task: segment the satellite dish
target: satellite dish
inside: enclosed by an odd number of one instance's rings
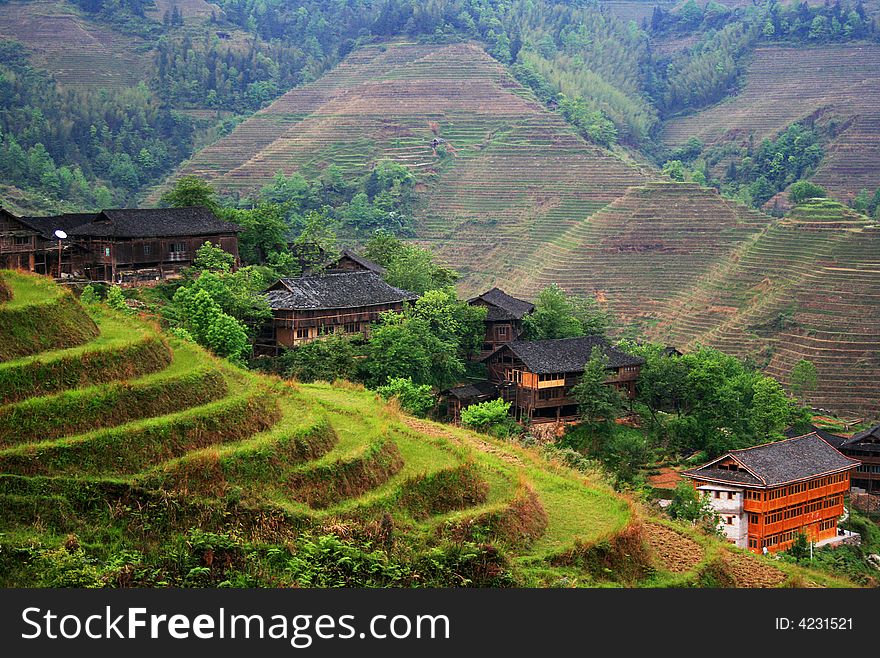
[[[56,230],[54,233],[55,236],[60,239],[65,239],[68,237],[66,233],[62,230]]]

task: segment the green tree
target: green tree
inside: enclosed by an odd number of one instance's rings
[[[785,428],[792,416],[792,405],[779,382],[769,377],[759,376],[753,385],[753,395],[750,407],[750,420],[754,430],[754,435],[759,442],[766,441],[781,437],[782,430]]]
[[[351,336],[329,335],[316,340],[311,341],[285,351],[279,358],[280,369],[284,376],[304,382],[346,380],[352,381],[356,379],[358,364],[358,351]]]
[[[790,379],[790,387],[793,393],[802,403],[806,403],[809,399],[810,395],[816,390],[818,383],[818,374],[815,365],[809,360],[802,359],[796,363],[791,372]]]
[[[364,252],[364,256],[386,267],[385,279],[390,285],[419,294],[432,290],[448,288],[456,283],[460,277],[456,271],[436,263],[432,254],[429,250],[413,245],[407,244],[387,232],[380,232],[367,243]]]
[[[195,270],[222,273],[230,273],[235,263],[235,258],[233,255],[219,247],[215,247],[210,241],[206,241],[197,251],[192,266]]]
[[[218,208],[213,188],[206,182],[195,176],[182,176],[176,180],[174,186],[163,194],[160,199],[161,206],[170,207],[181,207],[204,206],[214,211]]]
[[[624,400],[622,394],[613,386],[607,384],[608,374],[608,357],[600,347],[593,347],[590,359],[585,366],[584,372],[578,383],[570,389],[569,395],[577,402],[580,417],[593,438],[592,453],[600,453],[605,439],[613,434],[616,417],[624,408]]]
[[[107,292],[106,303],[112,309],[120,311],[127,312],[129,308],[126,303],[126,300],[120,287],[116,286],[111,286]]]
[[[432,333],[429,323],[423,319],[400,313],[384,313],[372,332],[366,348],[367,356],[363,363],[364,376],[370,386],[377,387],[385,384],[392,378],[409,377],[416,384],[426,384],[438,389],[444,389],[459,381],[465,371],[463,360],[459,357],[457,344],[442,340]]]
[[[180,311],[181,327],[189,332],[196,342],[219,356],[229,358],[232,362],[242,363],[250,350],[248,335],[243,325],[233,317],[223,312],[220,306],[204,288],[180,287],[174,295],[173,303]]]
[[[535,302],[535,311],[524,318],[523,324],[527,337],[532,340],[552,339],[592,335],[603,335],[610,323],[609,316],[594,299],[568,295],[554,283],[540,292]]]
[[[789,198],[793,203],[798,204],[806,200],[813,198],[823,198],[827,196],[826,190],[820,186],[805,180],[801,180],[792,184],[789,190]]]
[[[441,340],[449,344],[455,344],[457,353],[460,357],[467,357],[480,351],[485,333],[485,318],[488,310],[484,307],[474,306],[458,299],[454,288],[429,290],[416,301],[410,312],[411,316],[426,322],[431,332]]]
[[[688,521],[693,525],[701,525],[714,532],[717,526],[717,517],[708,498],[702,495],[696,490],[691,482],[682,481],[676,487],[673,493],[671,503],[666,510],[672,518]]]

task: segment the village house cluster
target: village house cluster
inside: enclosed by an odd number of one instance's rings
[[[805,435],[789,434],[786,440],[729,452],[702,466],[682,473],[710,503],[728,540],[750,551],[768,553],[788,549],[802,533],[818,546],[858,540],[858,536],[838,528],[848,491],[880,493],[880,425],[847,438],[816,429]],[[47,217],[18,217],[0,208],[0,267],[121,284],[141,285],[174,277],[192,262],[199,247],[208,241],[233,255],[238,265],[238,226],[217,219],[209,209],[196,207],[135,210],[106,210],[92,214],[70,214]],[[576,420],[577,404],[570,394],[597,347],[607,359],[607,381],[632,401],[644,359],[615,348],[602,337],[592,336],[546,340],[524,340],[524,318],[536,309],[533,304],[494,288],[467,301],[487,309],[483,347],[475,359],[486,364],[487,379],[458,385],[443,392],[452,422],[460,422],[461,410],[472,404],[499,398],[509,402],[517,420],[533,423]],[[274,316],[255,340],[255,352],[272,355],[331,334],[361,335],[369,340],[371,326],[385,311],[400,311],[419,296],[386,283],[382,267],[346,249],[338,257],[298,277],[283,278],[264,291]]]

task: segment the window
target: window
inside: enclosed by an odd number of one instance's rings
[[[297,328],[295,334],[297,339],[305,339],[309,337],[309,332],[308,328]]]
[[[187,246],[185,242],[177,242],[175,243],[171,243],[170,248],[170,252],[173,254],[184,254],[187,250],[186,248]]]
[[[726,519],[726,524],[729,525],[733,525],[734,523],[734,518],[736,517],[731,516],[727,516]]]
[[[143,254],[146,256],[152,255],[154,252],[154,248],[152,244],[144,244],[143,247]]]
[[[104,256],[108,256],[107,257],[111,256],[111,247],[107,246],[106,246],[104,248]]]
[[[497,337],[501,339],[506,339],[509,334],[509,327],[506,325],[501,325],[496,328]]]
[[[759,516],[756,514],[749,514],[748,516],[748,520],[750,524],[757,525],[759,521]]]
[[[28,246],[32,244],[32,240],[31,236],[14,236],[14,244],[18,246]]]
[[[732,492],[727,492],[727,499],[729,500],[733,500],[735,497],[734,493]]]
[[[357,333],[360,329],[360,325],[357,323],[344,323],[344,331],[347,333]]]
[[[718,491],[713,491],[713,496],[715,499],[719,499],[720,497],[720,492]]]

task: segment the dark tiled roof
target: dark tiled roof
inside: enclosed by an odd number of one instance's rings
[[[366,270],[374,272],[380,275],[384,274],[386,270],[384,267],[370,260],[360,256],[348,249],[342,249],[339,261],[343,258],[348,258]]]
[[[880,425],[878,425],[855,434],[850,438],[844,440],[840,447],[845,451],[848,449],[856,449],[860,451],[876,452],[880,452]]]
[[[628,354],[610,345],[604,338],[597,336],[531,341],[514,341],[498,349],[509,348],[525,365],[529,371],[537,374],[582,372],[592,353],[594,346],[603,350],[609,361],[609,368],[640,365],[646,363],[643,358]]]
[[[498,390],[496,386],[488,381],[481,381],[475,383],[462,385],[451,388],[444,392],[444,394],[462,400],[469,400],[479,398],[494,398],[498,396]]]
[[[56,240],[54,233],[57,230],[62,230],[69,234],[75,229],[94,220],[96,213],[69,213],[60,215],[36,217],[23,217],[22,221],[35,229],[45,238],[49,240]]]
[[[482,300],[489,305],[486,321],[520,320],[526,315],[534,310],[534,305],[529,302],[513,297],[496,287],[494,287],[485,293],[469,300],[469,304],[478,300]]]
[[[220,220],[206,207],[185,207],[183,208],[137,209],[114,209],[101,211],[92,221],[71,230],[70,235],[81,236],[126,238],[157,237],[163,236],[176,237],[207,235],[241,232],[241,228],[234,224]]]
[[[854,443],[863,441],[867,439],[872,439],[880,441],[880,425],[876,425],[876,426],[854,434],[852,438],[846,441],[849,443]]]
[[[749,484],[741,471],[729,471],[713,467],[716,463],[730,456],[757,478],[756,486],[770,487],[811,478],[856,467],[858,462],[846,457],[815,433],[811,433],[806,435],[745,449],[731,451],[722,457],[702,467],[683,472],[690,477],[704,477],[736,484]]]
[[[839,436],[818,428],[813,424],[810,429],[810,432],[816,434],[833,446],[837,449],[843,442],[847,441],[846,437]],[[792,428],[789,428],[784,431],[784,435],[788,438],[794,438],[805,434]]]
[[[699,475],[708,479],[724,481],[733,484],[749,484],[761,486],[762,482],[747,472],[743,471],[732,471],[724,469],[709,467],[699,469]]]
[[[370,271],[354,271],[348,272],[306,276],[282,279],[266,292],[270,307],[275,310],[308,310],[348,308],[386,304],[415,300],[418,296],[413,293],[391,286],[385,282],[376,274]]]

